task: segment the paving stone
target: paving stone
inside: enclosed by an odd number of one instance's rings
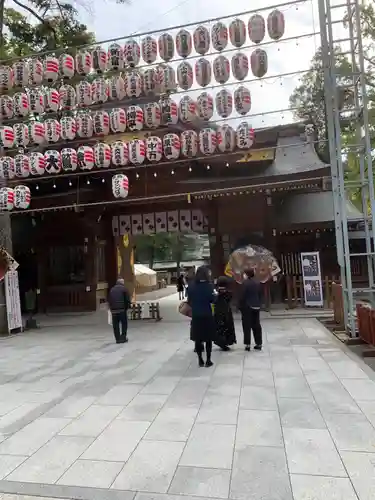
[[[359,500],[370,500],[375,498],[375,458],[373,453],[353,452],[341,452],[342,459],[357,493]]]
[[[292,474],[291,479],[294,500],[359,500],[349,479],[344,478],[317,476],[298,475]]]
[[[169,408],[171,407],[162,409],[154,421],[149,428],[145,436],[145,439],[157,441],[187,441],[197,415],[197,408]]]
[[[106,406],[92,405],[76,419],[74,420],[61,431],[60,434],[68,436],[82,436],[95,437],[102,433],[105,428],[109,425],[111,421],[121,413],[123,407],[119,406]]]
[[[168,395],[142,394],[138,394],[126,407],[117,417],[119,419],[152,422],[156,417],[168,398]]]
[[[120,472],[124,465],[122,462],[97,461],[81,460],[77,460],[65,473],[58,481],[58,485],[68,485],[85,487],[106,488],[110,487]]]
[[[203,400],[202,405],[197,416],[197,423],[226,424],[236,424],[237,420],[239,403],[239,397],[234,397],[219,395],[206,395]]]
[[[249,445],[262,446],[270,446],[283,447],[283,441],[280,423],[279,415],[277,411],[251,410],[240,410],[239,414],[237,431],[236,436],[236,448],[242,448]]]
[[[341,414],[337,415],[327,414],[325,418],[328,428],[339,451],[352,451],[375,452],[375,429],[364,415],[355,415]]]
[[[315,402],[309,400],[289,398],[279,398],[278,402],[282,427],[296,428],[319,429],[327,428],[325,422]]]
[[[243,388],[241,392],[240,403],[240,409],[261,410],[277,410],[277,406],[276,393],[273,387],[255,387],[248,386]]]
[[[188,467],[178,467],[169,491],[175,494],[183,495],[184,500],[186,495],[192,495],[200,497],[213,498],[228,498],[230,479],[230,471],[226,470],[202,468]]]
[[[4,479],[7,476],[13,471],[29,457],[25,456],[5,455],[0,455],[0,480]]]

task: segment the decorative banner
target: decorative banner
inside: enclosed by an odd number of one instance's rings
[[[18,270],[9,270],[5,275],[5,296],[6,300],[7,316],[8,328],[9,334],[14,330],[23,328],[22,320],[19,289]]]
[[[264,283],[280,272],[280,268],[275,257],[270,251],[263,247],[254,245],[247,245],[237,249],[230,255],[228,263],[225,269],[225,274],[228,276],[233,278],[236,282],[241,284],[244,280],[244,271],[251,268],[254,269],[255,275],[260,282]]]
[[[303,278],[304,296],[305,306],[322,307],[324,302],[323,297],[321,274],[320,259],[319,252],[315,251],[316,252],[307,252],[301,253],[302,272]]]
[[[4,277],[8,271],[15,271],[18,267],[19,265],[7,251],[2,247],[0,247],[0,280],[1,282],[4,278]]]

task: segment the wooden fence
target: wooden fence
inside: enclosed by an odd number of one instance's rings
[[[287,276],[285,277],[286,281],[286,300],[288,308],[291,309],[301,306],[304,306],[304,293],[303,280],[302,276]],[[338,280],[337,276],[326,276],[322,278],[322,285],[324,304],[323,308],[333,308],[334,298],[334,287]]]

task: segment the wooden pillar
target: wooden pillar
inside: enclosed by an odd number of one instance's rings
[[[119,262],[119,269],[118,276],[122,277],[129,292],[132,297],[134,296],[135,286],[134,263],[134,243],[133,238],[129,233],[124,235],[120,235],[115,237],[115,244],[116,244]]]
[[[206,214],[208,221],[208,230],[210,249],[211,270],[214,278],[221,276],[224,274],[225,263],[222,236],[219,230],[219,208],[216,200],[210,200],[207,205]]]
[[[117,261],[117,250],[116,246],[115,237],[112,231],[112,224],[111,217],[105,217],[103,222],[104,226],[104,231],[106,243],[105,249],[106,271],[106,280],[108,284],[108,288],[111,288],[116,282],[118,276]]]
[[[264,235],[265,247],[271,251],[272,251],[276,258],[278,255],[277,241],[276,220],[276,213],[275,200],[271,193],[267,193],[265,199],[265,203],[266,205],[265,210],[264,231]]]
[[[97,274],[96,270],[97,248],[96,233],[95,229],[96,221],[92,220],[85,220],[83,227],[83,244],[85,259],[85,288],[86,292],[85,297],[86,309],[90,311],[96,310]]]

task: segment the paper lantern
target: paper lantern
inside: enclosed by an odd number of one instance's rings
[[[126,115],[127,120],[128,128],[131,131],[143,130],[144,117],[144,113],[141,107],[136,105],[133,105],[128,107],[127,112],[127,117]]]
[[[231,62],[232,71],[233,75],[236,79],[241,81],[245,79],[247,77],[249,70],[249,62],[247,56],[243,53],[239,52],[233,56]]]
[[[45,111],[48,112],[57,112],[59,108],[60,98],[59,92],[55,89],[51,88],[46,90],[45,97]]]
[[[161,121],[162,125],[169,125],[169,124],[173,125],[177,124],[178,120],[178,108],[176,103],[169,97],[165,97],[159,101],[161,112]]]
[[[187,130],[182,133],[180,137],[181,141],[181,151],[183,157],[192,158],[196,156],[198,152],[198,134],[193,130]]]
[[[233,151],[236,145],[236,134],[233,128],[226,124],[221,126],[217,129],[217,147],[220,152],[224,153]]]
[[[56,174],[60,173],[62,168],[62,164],[61,155],[59,151],[55,150],[48,150],[44,153],[45,165],[45,172],[49,174]]]
[[[35,121],[36,122],[31,122],[29,125],[29,136],[32,143],[40,145],[44,143],[45,141],[45,127],[44,123]]]
[[[113,109],[112,109],[109,116],[110,120],[110,128],[111,132],[118,133],[118,132],[123,133],[126,129],[126,112],[124,109],[120,108],[115,108]]]
[[[247,149],[251,148],[254,142],[254,131],[250,124],[246,122],[242,122],[237,128],[236,132],[236,136],[237,140],[236,139],[237,147],[240,149]]]
[[[86,113],[82,113],[77,115],[76,121],[77,127],[77,135],[82,138],[89,138],[93,136],[93,121],[92,116]]]
[[[239,48],[245,43],[246,39],[246,26],[244,21],[240,19],[237,18],[230,23],[229,28],[229,34],[230,40],[233,46],[237,48]]]
[[[124,55],[123,48],[117,43],[113,43],[109,46],[108,51],[108,69],[117,70],[122,69],[124,66]]]
[[[48,82],[54,82],[58,79],[59,73],[59,61],[56,57],[48,55],[47,55],[44,60],[44,77],[47,81]]]
[[[43,114],[45,110],[45,97],[41,89],[35,88],[34,89],[30,89],[28,94],[29,96],[29,100],[30,110],[32,113],[39,114]]]
[[[75,60],[75,64],[76,70],[78,74],[84,76],[89,74],[91,70],[92,66],[92,56],[90,52],[86,51],[81,51],[76,55]]]
[[[19,154],[14,157],[14,168],[16,177],[22,178],[26,178],[29,177],[30,173],[30,160],[28,156],[24,154]]]
[[[14,103],[13,98],[7,95],[2,95],[0,98],[0,111],[2,119],[10,119],[13,117],[14,113]]]
[[[6,187],[4,187],[0,189],[0,208],[1,210],[10,211],[14,208],[14,190],[10,188]]]
[[[15,94],[14,94],[13,98],[14,104],[14,114],[18,117],[23,117],[27,116],[30,112],[30,107],[28,95],[24,92],[19,92]]]
[[[174,133],[170,133],[163,136],[163,149],[164,155],[167,160],[172,160],[177,159],[180,155],[181,146],[180,139],[178,135]]]
[[[142,79],[142,88],[145,95],[152,94],[150,93],[155,93],[155,85],[156,87],[155,78],[155,69],[153,68],[148,68],[143,72]]]
[[[171,34],[167,33],[164,33],[159,37],[158,42],[159,52],[160,58],[164,60],[166,62],[170,61],[174,56],[174,40]]]
[[[146,148],[145,141],[140,139],[134,139],[128,143],[128,146],[129,160],[132,164],[137,165],[143,164],[145,160],[146,156]]]
[[[185,123],[190,122],[196,119],[197,117],[197,106],[193,99],[192,98],[188,96],[184,96],[180,101],[179,106],[179,117],[181,121]]]
[[[93,115],[93,131],[94,135],[101,136],[105,136],[109,134],[110,128],[110,122],[109,115],[106,111],[102,111],[100,110],[101,111],[96,111]]]
[[[250,62],[253,75],[261,79],[267,72],[268,68],[268,57],[266,51],[258,48],[251,53]]]
[[[0,159],[0,177],[4,179],[13,179],[15,176],[15,171],[14,160],[12,157],[6,156],[1,156]]]
[[[77,103],[78,107],[86,107],[91,105],[92,103],[92,90],[91,85],[89,82],[85,81],[80,81],[76,86],[76,93]]]
[[[42,62],[38,59],[32,59],[29,63],[29,75],[30,83],[33,85],[40,85],[42,82],[44,78],[44,67]]]
[[[165,83],[166,73],[163,65],[160,65],[155,68],[154,73],[155,94],[164,94],[166,91],[166,81]]]
[[[13,128],[9,126],[0,126],[0,145],[7,149],[13,147],[15,140],[15,134]]]
[[[100,74],[104,73],[107,69],[108,63],[108,56],[107,51],[100,47],[98,47],[93,50],[91,54],[92,62],[92,66],[93,70]]]
[[[220,52],[224,50],[227,46],[228,42],[228,30],[225,24],[219,21],[220,22],[215,23],[212,28],[211,31],[211,38],[213,47],[215,51],[219,51]]]
[[[44,174],[45,172],[45,159],[43,154],[39,152],[32,152],[30,155],[30,171],[31,175],[35,176],[39,176]]]
[[[70,85],[62,85],[59,90],[60,104],[60,108],[63,110],[71,110],[75,107],[77,99],[75,89]]]
[[[123,174],[117,174],[112,177],[112,192],[114,197],[118,199],[121,198],[125,198],[128,196],[129,186],[129,182],[127,176]]]
[[[14,83],[13,76],[13,72],[11,67],[7,66],[1,66],[0,69],[0,91],[8,91],[12,88]]]
[[[78,167],[82,170],[92,170],[94,166],[94,153],[93,148],[92,148],[88,146],[80,146],[77,151]]]
[[[146,127],[151,128],[157,128],[160,126],[161,122],[161,110],[159,104],[155,102],[149,102],[151,103],[147,103],[144,107],[144,122]]]
[[[129,160],[128,157],[128,144],[122,141],[117,141],[111,144],[111,159],[113,166],[118,167],[125,166],[127,165]]]
[[[221,118],[227,118],[232,113],[233,107],[233,99],[232,94],[225,88],[220,91],[217,94],[215,99],[217,112]]]
[[[193,71],[192,67],[190,63],[186,61],[183,61],[178,65],[177,70],[177,80],[179,85],[183,90],[187,90],[190,89],[193,83]]]
[[[210,155],[214,153],[216,148],[217,142],[216,134],[215,130],[214,130],[210,128],[205,128],[200,131],[199,136],[199,148],[201,153],[205,155]]]
[[[215,58],[213,62],[213,72],[215,80],[219,83],[222,84],[226,83],[228,81],[230,74],[230,65],[229,61],[225,56],[221,55]]]
[[[206,27],[201,25],[196,28],[193,35],[194,47],[196,52],[201,55],[205,55],[209,50],[210,46],[210,34],[207,28]]]
[[[108,82],[103,78],[96,78],[92,83],[91,90],[92,88],[92,100],[93,104],[100,103],[104,103],[108,100],[109,90]]]
[[[179,56],[184,58],[188,57],[191,53],[192,49],[192,38],[190,32],[185,29],[181,29],[177,34],[176,37],[176,49]]]
[[[161,161],[163,154],[163,146],[162,141],[159,137],[155,136],[151,136],[146,139],[146,155],[147,159],[151,162],[157,162]]]
[[[197,100],[197,110],[199,118],[203,119],[204,120],[209,120],[212,118],[213,114],[213,99],[211,95],[206,92],[202,92],[204,93],[200,94]]]
[[[15,146],[20,148],[24,148],[25,147],[29,144],[30,140],[29,128],[27,124],[25,123],[16,123],[13,125],[13,129],[15,137]]]
[[[127,66],[134,67],[138,65],[140,60],[140,48],[138,43],[134,40],[129,40],[125,43],[124,48],[124,62],[125,66]]]
[[[61,118],[60,122],[61,128],[61,138],[66,141],[70,141],[75,139],[77,132],[77,126],[75,118],[74,118],[70,116],[66,116],[62,118]]]
[[[112,100],[123,100],[126,94],[125,89],[125,82],[124,80],[121,76],[117,75],[112,77],[111,77],[109,81],[108,82],[108,91],[109,99]]]
[[[196,61],[195,66],[195,74],[197,83],[202,87],[206,86],[210,83],[211,79],[211,66],[210,62],[206,59],[205,58],[201,58]]]
[[[29,208],[31,200],[31,193],[29,187],[24,185],[17,185],[14,189],[14,208],[19,209],[25,210]]]
[[[239,88],[235,90],[234,95],[234,100],[235,108],[238,114],[243,115],[245,115],[250,111],[251,107],[251,96],[250,92],[246,87],[242,86],[239,87]]]
[[[61,126],[58,120],[54,119],[48,119],[44,121],[45,131],[45,140],[49,143],[54,143],[58,142],[61,136]]]
[[[142,79],[141,74],[137,71],[131,71],[130,73],[126,74],[125,79],[125,87],[126,95],[130,98],[136,98],[140,96],[142,91]]]
[[[265,22],[264,17],[258,14],[254,14],[254,15],[250,17],[248,24],[248,29],[249,37],[252,42],[257,44],[263,41],[265,34]]]
[[[65,79],[70,79],[74,77],[75,71],[75,62],[74,57],[69,54],[62,54],[59,58],[59,70],[60,76],[64,78]]]
[[[99,143],[94,146],[93,151],[94,149],[94,154],[95,166],[98,168],[107,168],[110,166],[111,162],[111,157],[112,155],[111,148],[108,144],[104,143]]]
[[[155,39],[151,36],[147,36],[142,40],[141,45],[142,57],[144,61],[148,64],[151,64],[155,62],[157,57],[157,43]]]
[[[163,68],[164,77],[163,82],[164,87],[163,91],[159,86],[159,93],[170,91],[172,91],[176,89],[176,81],[175,72],[174,68],[169,65],[164,65]]]
[[[12,68],[13,74],[13,78],[14,86],[19,87],[24,87],[28,86],[29,82],[29,66],[26,62],[22,61],[19,61],[14,63]]]
[[[284,35],[285,29],[285,22],[284,15],[279,9],[275,9],[268,15],[267,22],[267,28],[269,36],[272,40],[278,40]]]
[[[73,171],[77,170],[78,165],[78,161],[77,152],[75,149],[71,148],[64,148],[61,150],[61,154],[62,170],[65,172]]]

